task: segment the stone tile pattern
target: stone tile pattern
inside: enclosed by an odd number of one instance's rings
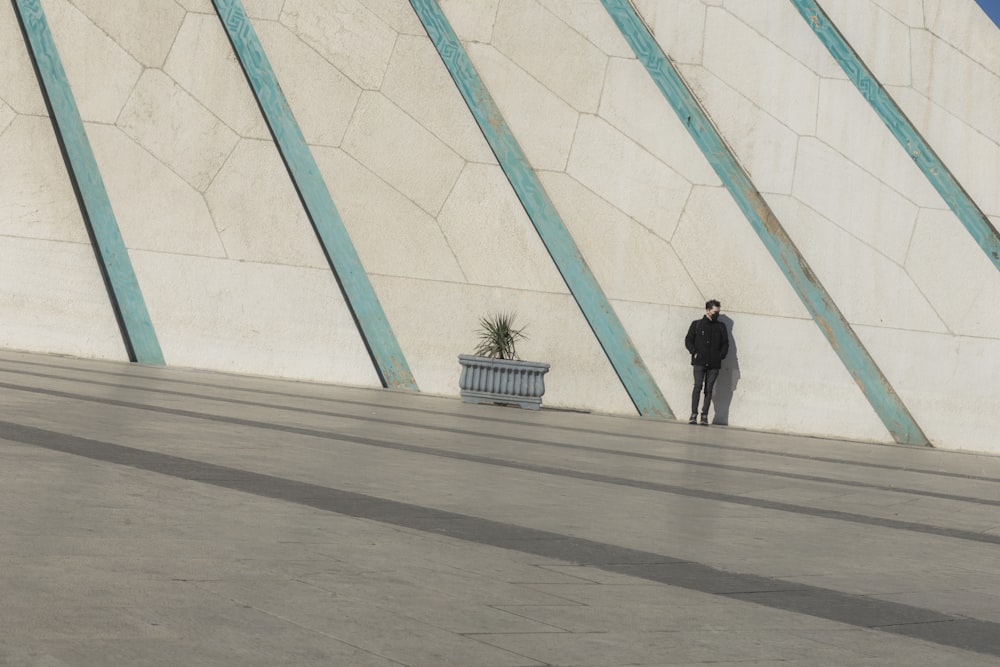
[[[887,441],[885,430],[677,118],[596,0],[441,0],[442,7],[675,413],[687,411],[690,369],[680,340],[708,297],[722,300],[735,342],[717,387],[717,420],[738,426]],[[378,384],[365,349],[209,0],[145,2],[153,22],[94,0],[43,1],[169,364],[369,386]],[[471,351],[478,318],[491,310],[514,310],[528,329],[521,356],[552,363],[544,404],[617,413],[635,412],[408,3],[404,0],[256,1],[244,4],[423,392],[457,395],[458,354]],[[1000,375],[1000,316],[986,305],[1000,301],[1000,277],[786,0],[637,0],[634,4],[933,443],[948,448],[996,449],[989,422]],[[0,276],[16,297],[1,304],[0,346],[122,359],[121,343],[10,7],[0,7],[0,69],[0,147],[19,158],[0,165]],[[1000,59],[992,26],[971,1],[828,0],[823,7],[982,208],[997,220],[1000,127],[987,99],[1000,98]]]

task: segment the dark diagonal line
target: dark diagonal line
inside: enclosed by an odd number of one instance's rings
[[[906,467],[895,465],[764,449],[644,435],[562,425],[538,424],[538,428],[549,430],[617,437],[626,440],[693,446],[700,448],[756,454],[792,459],[884,470],[899,471],[930,476],[1000,483],[1000,478],[962,473]],[[326,397],[263,389],[233,387],[229,385],[161,377],[155,377],[156,382],[194,386],[256,394],[308,400],[333,400]],[[376,405],[381,409],[471,419],[481,422],[524,425],[523,421],[495,417],[485,414],[473,416],[415,407]],[[109,372],[97,369],[73,368],[72,372],[77,372],[132,379],[138,378],[135,374]],[[64,366],[19,360],[5,359],[0,361],[26,365],[47,367],[65,371]],[[372,402],[366,401],[337,398],[335,402],[366,407],[376,406]],[[61,376],[55,376],[63,380],[93,384],[100,383]],[[879,446],[902,448],[912,453],[913,447],[888,444]],[[780,434],[767,434],[776,437],[784,437]],[[8,369],[8,372],[22,373]]]
[[[745,601],[772,608],[918,639],[1000,657],[1000,624],[948,615],[937,611],[759,575],[732,572],[664,555],[382,498],[194,460],[0,421],[0,438],[50,450],[314,508],[338,514],[408,528],[469,542],[569,562],[713,595]]]
[[[555,476],[640,489],[651,491],[815,517],[991,544],[1000,544],[1000,535],[963,530],[780,502],[753,498],[675,485],[644,481],[541,465],[399,443],[354,435],[211,414],[179,409],[147,405],[112,399],[102,399],[66,392],[0,383],[0,387],[120,407],[211,421],[387,449]]]
[[[97,381],[85,381],[89,385],[104,386],[135,391],[208,400],[236,405],[259,407],[281,411],[368,422],[463,435],[570,450],[655,461],[780,478],[905,494],[991,506],[1000,506],[1000,499],[990,499],[896,486],[883,485],[800,473],[796,473],[677,457],[660,454],[652,454],[600,447],[571,444],[539,439],[495,434],[467,429],[413,423],[409,421],[372,416],[361,416],[348,413],[281,405],[188,392]],[[11,371],[17,374],[74,382],[84,382],[53,374],[23,371]]]

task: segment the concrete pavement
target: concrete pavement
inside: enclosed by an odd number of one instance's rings
[[[663,665],[999,665],[1000,651],[1000,457],[790,436],[550,410],[532,412],[419,395],[0,351],[0,665],[296,665],[489,667]]]

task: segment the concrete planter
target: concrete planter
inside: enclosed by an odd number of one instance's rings
[[[471,403],[485,403],[512,404],[529,409],[539,409],[544,391],[544,376],[549,370],[549,364],[529,361],[495,359],[469,355],[460,355],[459,360],[462,370],[459,382],[462,400]]]

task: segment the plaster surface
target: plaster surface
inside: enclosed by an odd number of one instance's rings
[[[329,2],[317,3],[310,0],[286,0],[282,8],[281,21],[285,26],[363,89],[377,89],[381,83],[397,36],[396,31],[385,23],[360,0],[333,0]]]
[[[583,116],[580,121],[566,173],[664,239],[671,239],[691,190],[691,184],[673,169],[603,120],[592,116]]]
[[[62,157],[52,132],[52,125],[48,118],[29,116],[20,116],[15,118],[0,137],[0,151],[5,156],[0,165],[0,234],[11,236],[89,243],[89,237]]]
[[[0,299],[0,347],[104,359],[127,361],[126,351],[104,285],[93,250],[88,243],[74,243],[45,239],[18,238],[4,235],[0,244],[0,277],[4,298]]]
[[[380,176],[432,215],[438,212],[449,195],[465,163],[461,157],[380,93],[363,92],[343,142],[343,149]]]
[[[105,123],[114,123],[143,69],[142,65],[106,33],[67,0],[42,0],[42,4],[68,80],[73,89],[76,105],[83,120]]]
[[[493,47],[469,42],[467,48],[469,56],[532,166],[540,170],[565,170],[580,115],[570,105],[542,85]]]
[[[336,381],[359,386],[380,386],[374,368],[330,270],[243,261],[210,259],[191,256],[137,251],[130,254],[167,362],[171,365],[323,381]]]

